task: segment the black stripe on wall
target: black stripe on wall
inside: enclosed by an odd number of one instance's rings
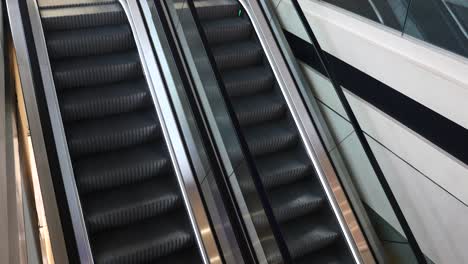
[[[464,163],[468,165],[468,130],[454,122],[390,87],[328,53],[325,53],[340,84],[347,89],[417,133]],[[283,31],[296,57],[318,71],[325,75],[325,73],[319,62],[312,45],[291,33],[287,31]],[[425,91],[421,86],[421,92]]]

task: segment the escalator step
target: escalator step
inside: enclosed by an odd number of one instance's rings
[[[312,168],[309,163],[297,157],[297,154],[293,152],[284,152],[279,154],[278,153],[258,158],[257,163],[259,173],[263,184],[266,189],[271,189],[298,181],[313,174]],[[247,191],[253,191],[256,189],[248,179],[245,181],[240,181],[241,189]]]
[[[246,130],[245,136],[250,152],[255,156],[259,156],[272,153],[283,151],[297,145],[299,138],[298,134],[286,125],[279,126],[278,122],[274,121],[273,122],[264,124],[257,126],[251,126],[247,132]]]
[[[157,217],[138,223],[134,225],[130,225],[125,228],[112,230],[96,234],[93,240],[93,250],[96,262],[101,263],[111,263],[115,264],[122,263],[142,263],[157,262],[159,258],[169,255],[173,252],[186,249],[192,246],[194,239],[187,221],[187,216],[180,210],[162,217]]]
[[[300,258],[295,261],[296,264],[309,264],[311,260],[315,261],[312,263],[321,264],[341,264],[348,263],[350,264],[354,262],[350,261],[344,262],[341,260],[337,258],[339,257],[332,255],[334,254],[327,253],[329,254],[324,254],[321,252],[319,253],[311,254],[304,256]]]
[[[108,116],[140,110],[151,107],[151,97],[145,79],[134,82],[125,82],[98,87],[94,87],[75,89],[70,89],[63,91],[60,95],[61,111],[62,117],[65,122],[70,121],[74,121],[86,119],[96,119]]]
[[[103,119],[99,119],[75,122],[67,125],[67,136],[70,153],[72,157],[77,157],[102,152],[118,150],[129,146],[147,143],[154,140],[159,136],[161,131],[154,114],[150,110],[145,112],[132,112],[109,117]]]
[[[304,216],[317,210],[322,206],[325,201],[323,197],[318,192],[310,192],[310,184],[304,184],[304,180],[300,182],[297,182],[286,188],[282,188],[274,190],[270,194],[271,205],[276,219],[279,223],[282,223],[295,218]],[[268,220],[265,214],[257,214],[253,216],[253,221],[256,227],[268,226]]]
[[[319,190],[314,190],[314,187],[306,180],[293,183],[286,188],[278,188],[270,192],[271,205],[274,209],[274,213],[277,220],[281,223],[310,214],[316,211],[324,205],[325,199]]]
[[[209,20],[203,24],[208,43],[213,44],[219,44],[241,39],[242,40],[247,40],[250,36],[252,32],[252,27],[250,21],[239,17],[220,20]]]
[[[135,50],[131,52],[111,54],[107,55],[87,57],[82,57],[71,60],[61,60],[53,64],[54,72],[54,77],[56,84],[58,90],[77,87],[87,87],[113,83],[135,79],[139,78],[143,76],[138,54]]]
[[[170,171],[170,161],[164,146],[160,144],[147,144],[117,151],[103,155],[95,155],[76,160],[75,165],[75,175],[78,187],[82,194],[94,191],[102,190],[142,181],[160,175],[164,175]]]
[[[96,6],[84,6],[64,8],[54,8],[41,10],[42,23],[46,32],[84,28],[95,27],[110,25],[128,24],[126,16],[124,11],[121,7],[119,3],[111,3],[113,4],[108,4]]]
[[[297,259],[325,248],[336,242],[339,237],[339,234],[325,226],[321,225],[318,221],[314,221],[314,216],[304,217],[297,220],[288,222],[283,225],[283,234],[287,243],[290,253],[294,259]]]
[[[238,15],[239,8],[239,4],[235,1],[223,1],[221,5],[215,2],[217,1],[196,1],[195,4],[200,21],[201,20],[211,20],[232,17],[234,17]]]
[[[187,263],[194,264],[203,263],[200,256],[200,252],[194,247],[190,248],[175,252],[167,256],[160,258],[159,258],[157,263],[164,264],[189,264]]]
[[[263,94],[247,97],[239,98],[234,98],[233,103],[232,101],[239,122],[241,126],[247,126],[251,125],[279,119],[285,116],[287,109],[285,102],[281,100],[274,94]]]
[[[47,38],[48,52],[50,57],[56,59],[67,57],[88,56],[101,54],[106,54],[125,51],[135,47],[135,45],[129,25],[116,25],[114,26],[110,26],[73,30],[51,32]]]
[[[263,56],[262,47],[258,43],[251,41],[247,41],[234,44],[220,45],[214,48],[213,49],[213,55],[215,59],[217,67],[221,71],[232,69],[237,69],[252,65],[257,65],[261,63]]]
[[[116,188],[106,192],[92,193],[85,197],[85,209],[86,221],[88,225],[89,232],[93,233],[107,229],[130,224],[149,218],[155,217],[173,210],[182,206],[182,198],[179,192],[178,187],[171,177],[167,175],[160,179],[155,179],[132,185],[121,188]]]
[[[281,253],[278,248],[277,242],[274,237],[275,236],[264,236],[266,237],[261,237],[260,240],[262,247],[264,250],[266,256],[266,260],[268,264],[284,264],[285,262],[282,257]]]
[[[259,66],[255,67],[250,67],[242,69],[238,69],[231,71],[225,72],[223,75],[223,79],[225,87],[228,93],[232,97],[246,96],[253,95],[259,93],[268,91],[273,89],[274,80],[274,76],[270,70],[263,66]]]
[[[75,7],[83,6],[98,5],[112,3],[114,3],[118,0],[77,0],[69,1],[71,0],[66,1],[48,0],[37,0],[38,6],[41,8],[54,8]]]

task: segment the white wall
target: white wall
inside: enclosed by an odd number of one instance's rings
[[[466,102],[468,98],[468,59],[464,58],[421,41],[407,37],[403,38],[400,33],[391,29],[329,4],[312,0],[299,0],[305,14],[323,49],[329,53],[393,88],[464,127],[468,129],[468,114],[466,110]],[[303,39],[307,39],[304,31],[296,19],[290,0],[276,0],[278,14],[285,28]]]

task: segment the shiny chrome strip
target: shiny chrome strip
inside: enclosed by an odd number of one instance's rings
[[[289,72],[288,67],[282,56],[281,50],[277,47],[275,38],[268,25],[269,21],[264,17],[259,1],[243,0],[238,0],[243,6],[251,20],[255,30],[275,75],[292,116],[299,132],[307,153],[313,164],[320,181],[330,203],[344,235],[346,241],[353,255],[355,262],[359,264],[363,263],[361,256],[334,194],[329,181],[331,179],[337,179],[337,176],[321,142],[318,133],[315,128],[300,95],[295,82]]]
[[[2,19],[0,22],[0,115],[0,221],[1,225],[0,234],[0,261],[13,264],[21,264],[25,263],[25,242],[22,189],[18,137],[16,119],[14,89],[10,78],[5,77],[9,69],[4,60],[6,54],[7,54],[4,36]],[[0,19],[2,18],[2,14],[0,14]],[[0,5],[0,13],[2,8]]]
[[[7,8],[12,34],[14,46],[15,46],[19,72],[24,94],[24,97],[29,124],[32,143],[35,154],[38,175],[43,197],[45,213],[47,217],[48,225],[50,232],[51,243],[54,259],[56,263],[68,263],[68,260],[62,228],[52,181],[52,176],[50,172],[50,166],[48,161],[46,148],[43,136],[39,113],[32,76],[32,70],[29,58],[29,52],[27,48],[25,34],[19,6],[19,0],[6,0]],[[37,28],[37,24],[33,25]]]
[[[198,131],[198,127],[189,102],[187,96],[186,89],[183,85],[181,78],[172,74],[178,75],[179,73],[174,60],[168,57],[172,55],[167,39],[172,36],[166,36],[166,33],[162,27],[160,13],[154,13],[147,1],[140,1],[141,12],[146,21],[148,32],[158,59],[161,63],[162,72],[165,78],[168,88],[181,129],[188,148],[189,155],[194,165],[194,169],[197,179],[201,186],[201,190],[206,202],[206,210],[210,212],[212,222],[214,231],[218,239],[220,247],[226,263],[243,263],[243,258],[235,237],[234,231],[230,223],[226,208],[223,203],[219,194],[219,189],[213,179],[218,175],[214,175],[204,147],[203,142]],[[176,34],[175,29],[171,29],[173,34]],[[163,11],[171,12],[168,9]]]
[[[240,214],[246,227],[246,235],[253,241],[254,253],[261,263],[266,263],[266,256],[255,227],[246,203],[245,198],[242,194],[240,186],[237,181],[239,168],[243,166],[244,160],[242,152],[237,141],[236,133],[230,122],[226,122],[223,113],[228,116],[224,100],[219,92],[219,87],[206,56],[206,51],[201,41],[196,34],[190,34],[190,32],[197,32],[194,20],[185,1],[176,3],[173,1],[167,1],[174,4],[175,8],[168,9],[169,14],[174,20],[174,26],[180,41],[180,49],[190,51],[185,57],[187,61],[187,66],[193,77],[195,88],[200,97],[201,105],[205,113],[207,124],[213,136],[213,140],[219,152],[222,165],[227,173],[233,192],[231,197],[236,201],[239,207]],[[187,12],[184,18],[183,9]],[[205,75],[209,72],[209,76]]]
[[[23,165],[24,159],[20,146],[20,140],[18,132],[18,125],[17,110],[13,88],[14,87],[8,87],[9,105],[7,113],[10,117],[12,140],[13,138],[13,151],[10,162],[14,168],[14,173],[9,175],[14,175],[14,178],[10,177],[9,182],[7,185],[9,196],[9,205],[13,207],[8,209],[11,221],[9,224],[10,238],[10,245],[16,242],[14,246],[15,252],[10,249],[10,253],[15,253],[15,255],[11,255],[10,262],[8,263],[13,263],[26,264],[28,259],[27,256],[24,211],[24,185],[23,181],[25,169]]]
[[[44,91],[47,103],[57,154],[59,158],[59,163],[66,195],[72,224],[74,232],[79,258],[82,263],[94,263],[88,235],[77,188],[65,133],[61,115],[54,81],[44,34],[38,5],[36,1],[27,1],[28,11],[31,22],[32,31],[37,53],[44,87]]]
[[[8,210],[7,187],[7,175],[12,175],[7,169],[7,123],[6,93],[5,72],[5,49],[4,42],[5,44],[3,18],[3,5],[0,5],[0,223],[2,223],[0,226],[0,260],[7,262],[9,258],[9,239],[8,235],[9,231],[8,224]]]
[[[142,66],[151,92],[154,104],[173,165],[174,169],[194,233],[196,237],[196,241],[204,263],[222,263],[221,258],[204,207],[195,179],[182,139],[170,102],[160,70],[158,66],[158,62],[152,48],[151,42],[147,34],[144,22],[139,9],[137,1],[131,1],[119,0],[130,19],[130,23],[142,62]]]

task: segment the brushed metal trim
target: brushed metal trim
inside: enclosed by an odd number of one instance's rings
[[[1,194],[0,201],[2,208],[0,219],[3,229],[0,238],[0,243],[1,247],[4,251],[0,252],[0,260],[6,263],[19,264],[25,263],[27,258],[26,251],[23,209],[22,169],[20,163],[19,145],[14,90],[11,79],[6,77],[5,73],[10,69],[5,63],[4,58],[6,48],[3,36],[4,32],[0,29],[1,36],[0,39],[0,54],[1,58],[0,67],[0,139],[0,180],[2,189]],[[0,21],[1,28],[3,28],[2,22]]]
[[[44,87],[44,91],[47,103],[57,154],[59,158],[59,163],[68,204],[72,226],[74,231],[79,258],[82,263],[94,263],[86,225],[84,218],[71,160],[61,114],[54,80],[48,53],[45,36],[43,30],[41,17],[37,1],[27,1],[28,10],[31,23],[32,31],[35,42],[42,79]]]
[[[189,20],[178,17],[178,14],[182,14],[184,7],[186,12],[190,13],[189,8],[185,3],[175,4],[175,9],[170,11],[172,17],[175,17],[176,28],[181,44],[181,49],[187,50],[191,53],[185,57],[188,63],[188,67],[194,79],[196,88],[201,100],[201,104],[206,116],[209,128],[213,135],[213,140],[220,154],[220,158],[223,166],[229,176],[228,182],[231,186],[233,190],[233,198],[237,203],[240,210],[240,216],[243,220],[246,227],[246,235],[252,240],[253,248],[252,255],[256,255],[260,263],[267,263],[266,254],[252,220],[250,211],[237,181],[239,168],[245,165],[242,151],[238,146],[236,131],[230,122],[226,122],[225,116],[228,116],[226,106],[223,98],[219,91],[218,83],[210,65],[202,42],[199,38],[189,39],[190,36],[194,37],[197,33],[191,34],[190,32],[198,32],[192,16],[188,17]],[[199,73],[209,72],[211,78],[207,78]],[[188,28],[186,23],[191,24]],[[242,172],[241,173],[246,174],[249,172]]]
[[[151,42],[145,28],[145,24],[139,10],[137,1],[131,1],[119,0],[130,19],[129,19],[142,63],[142,67],[149,86],[155,108],[157,113],[172,162],[177,179],[196,239],[196,241],[204,263],[208,263],[217,264],[222,262],[208,219],[195,179],[188,156],[186,152],[178,126],[171,105],[169,97],[165,89],[166,85],[164,81],[158,64],[162,62],[157,60],[152,48]]]
[[[6,94],[5,71],[5,66],[4,55],[5,49],[4,45],[5,41],[4,35],[3,14],[3,5],[0,5],[0,223],[2,223],[0,226],[0,261],[4,262],[8,262],[9,256],[8,225],[8,209],[7,186],[7,177],[10,173],[7,169],[7,163],[6,159],[7,155],[7,137],[6,124],[7,120],[6,105]]]
[[[11,28],[13,41],[16,51],[16,55],[21,83],[23,90],[31,137],[32,144],[33,148],[39,181],[43,195],[44,207],[50,231],[51,245],[55,262],[58,263],[68,263],[68,259],[64,236],[59,213],[48,160],[37,103],[35,99],[36,98],[32,76],[32,71],[22,19],[17,19],[21,17],[19,4],[19,0],[7,0],[6,5]]]
[[[191,107],[188,101],[187,94],[184,87],[174,60],[167,57],[172,55],[167,38],[166,33],[162,27],[160,14],[150,7],[150,1],[140,1],[141,12],[146,21],[149,36],[152,41],[158,60],[162,62],[160,65],[167,84],[169,93],[175,109],[175,114],[177,115],[188,150],[189,155],[194,165],[196,175],[206,202],[206,210],[210,212],[213,228],[219,241],[219,245],[226,263],[243,263],[243,258],[238,245],[236,242],[236,238],[225,207],[221,200],[220,191],[214,180],[214,175],[202,140],[198,131],[199,128],[193,115]],[[175,29],[170,27],[172,34],[176,34]],[[164,13],[169,16],[169,10],[164,10]],[[169,9],[172,3],[168,3]]]

